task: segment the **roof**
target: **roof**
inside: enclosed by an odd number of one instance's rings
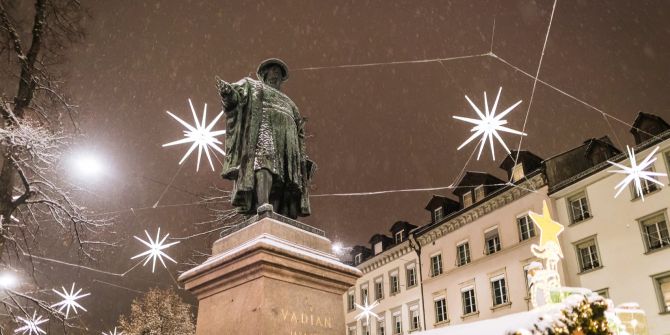
[[[431,199],[429,201],[425,207],[426,210],[431,210],[437,207],[438,203],[440,205],[445,204],[445,203],[458,205],[460,203],[459,202],[446,196],[436,195],[432,195]]]
[[[535,162],[539,163],[543,161],[543,159],[529,151],[525,150],[518,151],[513,149],[510,154],[506,156],[506,157],[502,162],[499,167],[503,169],[508,170],[515,165],[515,160],[518,153],[518,161],[525,162],[529,161],[531,162]]]
[[[486,172],[470,171],[465,172],[456,185],[457,187],[452,193],[459,196],[469,191],[468,187],[475,187],[481,185],[494,186],[497,184],[505,184],[506,182]]]

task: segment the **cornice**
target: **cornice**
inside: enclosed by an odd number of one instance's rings
[[[421,246],[426,245],[451,232],[463,226],[472,222],[481,217],[509,204],[538,189],[546,185],[546,179],[544,173],[539,173],[518,184],[514,187],[510,187],[497,194],[457,216],[450,219],[415,237]]]
[[[410,240],[407,240],[402,243],[384,251],[377,255],[376,255],[362,263],[356,267],[363,272],[364,275],[403,256],[414,251],[410,244]]]

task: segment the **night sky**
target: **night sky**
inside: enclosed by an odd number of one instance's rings
[[[127,258],[143,250],[131,236],[160,228],[177,238],[213,228],[194,224],[209,218],[207,209],[192,204],[213,185],[227,190],[232,185],[205,166],[196,174],[193,156],[178,174],[178,163],[187,146],[161,148],[162,144],[181,138],[183,128],[165,113],[166,109],[190,121],[187,98],[191,98],[199,113],[207,102],[210,119],[221,107],[214,80],[215,75],[232,82],[254,73],[259,62],[272,56],[283,59],[290,68],[290,78],[282,87],[307,119],[307,151],[319,168],[312,187],[313,195],[440,187],[454,183],[463,169],[490,172],[504,179],[504,171],[498,168],[505,152],[497,146],[495,163],[487,152],[464,167],[476,142],[459,151],[455,150],[469,135],[469,127],[451,116],[476,116],[464,98],[465,93],[481,107],[485,90],[491,100],[502,85],[501,108],[524,100],[507,118],[510,128],[522,129],[528,111],[522,148],[546,158],[581,144],[587,138],[608,135],[620,147],[633,142],[628,126],[610,117],[611,128],[601,113],[539,82],[529,112],[528,105],[534,80],[491,56],[455,60],[349,67],[344,65],[414,61],[483,54],[491,51],[512,65],[533,75],[537,71],[553,1],[142,1],[126,0],[89,2],[90,16],[86,23],[87,38],[68,55],[66,88],[80,107],[81,128],[87,136],[76,143],[74,152],[93,152],[105,162],[107,174],[97,179],[69,177],[88,191],[80,197],[97,213],[114,212],[118,221],[109,237],[121,246],[101,256],[94,267],[119,274],[135,264]],[[541,80],[629,124],[639,111],[654,113],[670,121],[670,83],[667,79],[670,68],[670,4],[666,1],[558,1],[539,76]],[[421,226],[430,220],[424,208],[432,194],[451,195],[450,190],[359,196],[312,196],[312,216],[301,221],[325,230],[328,237],[346,245],[365,244],[374,233],[387,231],[397,219]],[[93,296],[81,301],[89,311],[83,319],[94,333],[113,327],[119,314],[128,312],[130,301],[151,286],[174,286],[173,276],[191,266],[182,264],[152,275],[149,268],[138,268],[123,277],[53,265],[57,279],[80,282]],[[188,240],[171,249],[171,255],[183,262],[196,250],[207,252],[217,234]],[[519,137],[506,134],[502,138],[516,150]],[[155,209],[151,208],[174,176],[174,181]]]

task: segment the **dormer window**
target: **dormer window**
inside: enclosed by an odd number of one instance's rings
[[[443,207],[439,206],[441,207],[436,208],[433,213],[434,215],[434,221],[436,222],[442,219],[443,217]]]
[[[466,208],[472,205],[473,204],[472,195],[470,192],[468,192],[463,195],[463,207]]]
[[[374,254],[376,255],[382,252],[383,250],[383,246],[381,241],[377,243],[376,243],[373,248],[374,248]]]
[[[519,163],[515,165],[512,170],[512,181],[515,182],[525,177],[523,165],[522,163]]]
[[[394,236],[395,238],[395,243],[397,244],[403,241],[404,237],[403,234],[404,230],[399,230],[401,231],[396,232]]]
[[[354,256],[354,264],[356,264],[356,265],[361,263],[362,259],[362,253],[359,253]]]
[[[474,190],[475,200],[475,202],[477,202],[483,199],[485,196],[484,186],[483,185],[479,185],[481,186],[477,186]]]

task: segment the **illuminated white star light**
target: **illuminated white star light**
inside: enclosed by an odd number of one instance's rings
[[[356,322],[357,321],[365,317],[366,319],[366,323],[370,324],[369,323],[369,320],[370,316],[374,316],[377,319],[381,318],[375,313],[372,310],[379,305],[378,301],[373,302],[371,305],[368,305],[367,297],[364,302],[364,305],[360,305],[356,303],[354,303],[354,304],[357,309],[361,309],[361,311],[355,318]]]
[[[28,318],[18,317],[18,319],[23,325],[22,327],[15,329],[14,333],[19,333],[20,331],[22,335],[33,335],[48,334],[44,330],[39,327],[39,325],[48,321],[50,319],[43,319],[42,316],[37,316],[36,311],[34,311],[33,316]]]
[[[71,291],[69,292],[62,286],[62,293],[54,289],[51,290],[59,295],[63,299],[62,301],[51,306],[53,308],[58,308],[58,312],[61,314],[64,308],[66,310],[65,314],[65,318],[67,319],[71,308],[77,315],[78,313],[77,309],[80,309],[84,311],[88,311],[75,300],[77,300],[90,295],[90,293],[80,294],[82,290],[81,287],[75,294],[75,282],[72,285]]]
[[[148,242],[136,236],[133,237],[151,249],[146,251],[131,258],[133,259],[145,256],[144,267],[151,259],[153,263],[152,266],[152,274],[155,270],[156,260],[158,259],[166,269],[167,267],[162,257],[164,257],[176,264],[177,262],[165,253],[163,250],[171,246],[179,243],[179,241],[174,242],[166,244],[164,243],[170,234],[166,234],[161,240],[160,235],[160,228],[158,228],[157,235],[154,241],[145,229],[145,233],[148,239]]]
[[[121,335],[125,334],[123,332],[117,333],[117,328],[115,327],[113,331],[106,332],[102,332],[102,335]]]
[[[215,138],[225,134],[226,130],[221,130],[211,131],[216,123],[224,113],[223,111],[216,116],[208,126],[206,123],[207,104],[205,104],[202,117],[202,121],[199,121],[190,98],[188,100],[194,118],[195,126],[189,124],[167,110],[167,113],[175,119],[185,127],[184,134],[185,138],[162,145],[164,147],[193,142],[191,146],[179,162],[180,166],[185,161],[196,148],[198,148],[198,159],[196,169],[198,172],[203,151],[205,153],[209,162],[212,171],[214,171],[214,167],[211,156],[214,153],[210,153],[210,148],[219,152],[220,154],[225,155],[224,150],[218,146],[223,143]]]
[[[659,147],[654,148],[648,156],[638,164],[636,160],[634,149],[627,146],[627,151],[630,167],[614,162],[608,160],[608,163],[621,169],[622,170],[614,170],[609,172],[615,173],[626,174],[628,175],[614,187],[618,189],[615,198],[633,181],[638,196],[644,201],[644,195],[641,183],[643,179],[663,187],[663,184],[653,177],[666,176],[668,174],[646,170],[657,160],[654,156],[659,149]]]
[[[502,119],[523,101],[520,100],[496,116],[495,114],[502,88],[501,86],[494,103],[491,109],[489,110],[488,102],[486,92],[484,92],[484,99],[485,109],[484,113],[475,105],[466,94],[465,97],[480,119],[475,119],[458,116],[453,116],[453,118],[466,122],[471,123],[476,125],[470,131],[475,133],[457,148],[459,150],[468,144],[477,137],[481,136],[479,151],[477,157],[478,161],[483,149],[487,142],[489,143],[493,160],[495,160],[494,145],[493,138],[495,137],[509,155],[511,153],[509,149],[498,133],[500,131],[526,136],[528,134],[503,126],[508,122]]]

